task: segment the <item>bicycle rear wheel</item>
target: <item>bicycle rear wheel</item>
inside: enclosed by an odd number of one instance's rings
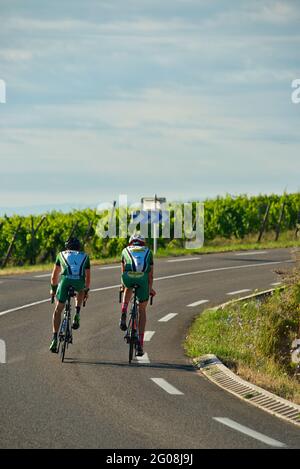
[[[129,364],[131,364],[133,358],[134,344],[134,338],[132,334],[131,334],[129,346]]]

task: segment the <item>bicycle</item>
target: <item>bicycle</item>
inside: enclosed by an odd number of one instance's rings
[[[139,287],[139,285],[133,285],[133,297],[131,300],[132,306],[130,312],[129,321],[126,333],[124,339],[129,345],[129,364],[131,364],[133,357],[133,352],[135,352],[135,357],[137,354],[139,342],[139,302],[137,296],[137,290]],[[119,293],[119,303],[122,303],[123,286],[121,286]],[[151,294],[150,300],[150,304],[153,305],[153,297]]]
[[[70,346],[68,345],[73,343],[73,338],[71,322],[71,299],[76,296],[75,290],[72,286],[68,288],[68,293],[67,300],[65,306],[63,319],[61,323],[58,335],[58,341],[57,354],[59,354],[61,348],[61,361],[64,362],[66,349]],[[87,298],[85,297],[83,304],[85,308]],[[51,301],[54,304],[54,297],[52,294]]]

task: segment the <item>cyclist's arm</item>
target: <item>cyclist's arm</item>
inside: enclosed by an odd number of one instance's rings
[[[59,278],[61,270],[61,268],[60,266],[56,264],[53,269],[51,277],[51,284],[52,290],[55,294],[56,293],[54,288],[52,287],[57,287],[57,286],[59,282]]]

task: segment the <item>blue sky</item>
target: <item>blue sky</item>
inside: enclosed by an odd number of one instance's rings
[[[80,207],[118,199],[119,194],[127,194],[131,202],[156,193],[171,200],[202,199],[220,194],[292,192],[300,190],[300,133],[300,106],[291,102],[291,82],[300,76],[300,1],[252,0],[74,0],[28,1],[1,0],[0,59],[0,79],[5,80],[7,89],[7,103],[0,105],[0,154],[1,162],[0,213],[13,211],[24,212],[56,208]]]

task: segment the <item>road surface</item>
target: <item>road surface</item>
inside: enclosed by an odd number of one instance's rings
[[[153,306],[148,308],[148,320],[146,328],[145,358],[128,365],[128,348],[118,327],[120,306],[118,302],[119,268],[115,266],[94,266],[92,292],[87,306],[82,313],[81,328],[74,332],[74,344],[67,352],[67,361],[62,365],[57,354],[51,354],[48,349],[52,334],[51,325],[52,307],[48,301],[50,274],[33,273],[15,276],[0,277],[0,337],[6,344],[6,364],[0,364],[0,448],[103,448],[107,449],[256,448],[300,448],[300,429],[244,402],[216,386],[194,370],[182,347],[188,328],[194,317],[206,308],[249,293],[256,289],[267,289],[280,280],[274,270],[292,268],[290,249],[254,252],[215,254],[156,260],[154,288],[158,291]]]

